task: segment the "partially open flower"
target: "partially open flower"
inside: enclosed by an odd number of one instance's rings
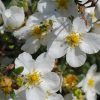
[[[16,29],[20,27],[21,27],[24,22],[24,17],[25,17],[23,8],[17,7],[18,6],[14,6],[10,7],[10,8],[5,10],[2,15],[3,15],[4,25],[8,30]]]

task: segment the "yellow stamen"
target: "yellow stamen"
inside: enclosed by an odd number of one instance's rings
[[[94,83],[95,85],[94,80],[95,79],[90,78],[87,83],[89,87],[94,87]]]
[[[52,20],[47,20],[41,23],[41,24],[34,27],[33,30],[32,35],[36,36],[38,38],[43,38],[46,34],[47,36],[48,31],[52,28],[53,25]]]
[[[31,86],[38,85],[41,83],[41,76],[40,72],[33,71],[32,73],[27,75],[26,78],[27,76],[27,86],[33,85]]]
[[[77,76],[70,74],[65,77],[64,78],[64,85],[68,88],[72,88],[76,85],[78,80]]]
[[[71,34],[66,37],[66,42],[68,42],[68,44],[72,47],[78,46],[80,42],[80,35],[74,32],[71,33]]]
[[[39,38],[41,38],[42,32],[41,28],[39,26],[35,26],[33,30],[33,35],[34,35]]]

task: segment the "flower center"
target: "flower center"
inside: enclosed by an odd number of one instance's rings
[[[33,35],[40,39],[41,38],[43,38],[46,34],[47,36],[48,31],[52,28],[53,25],[52,20],[47,20],[43,22],[41,22],[41,24],[34,27],[33,26],[32,35]]]
[[[64,83],[66,87],[70,88],[74,87],[77,83],[78,79],[77,76],[70,74],[65,77],[64,78]]]
[[[37,38],[41,38],[43,36],[43,32],[44,33],[40,27],[41,26],[35,26],[33,30],[33,36],[34,34]]]
[[[56,0],[58,9],[67,9],[68,7],[69,1],[71,0]]]
[[[35,86],[33,85],[39,85],[41,82],[41,76],[40,72],[33,71],[32,73],[27,75],[26,78],[27,76],[26,80],[27,78],[27,86],[29,87],[31,85]]]
[[[94,87],[95,81],[94,83],[94,79],[90,78],[87,83],[89,87],[92,87],[90,88]]]
[[[68,42],[68,43],[71,47],[75,47],[79,45],[80,41],[80,35],[74,32],[71,33],[71,34],[66,37],[66,42]]]

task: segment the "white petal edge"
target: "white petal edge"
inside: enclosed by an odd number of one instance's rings
[[[24,71],[21,73],[25,75],[29,73],[29,71],[30,73],[32,69],[33,71],[34,61],[35,60],[33,60],[31,55],[28,53],[24,52],[20,54],[15,60],[15,68],[22,67],[20,66],[24,67]]]
[[[90,54],[97,53],[100,49],[100,35],[99,34],[91,33],[86,33],[82,35],[84,36],[83,37],[81,42],[79,46],[82,51],[88,54]]]
[[[40,83],[41,88],[45,91],[49,91],[47,92],[53,93],[57,92],[60,88],[60,83],[61,85],[60,81],[61,83],[60,78],[57,74],[53,72],[50,72],[48,73],[44,75],[43,76],[41,85]]]
[[[48,98],[48,100],[64,100],[64,99],[61,94],[53,93],[55,94],[51,94]]]
[[[27,39],[25,43],[21,48],[21,50],[22,50],[31,54],[32,54],[36,53],[40,46],[40,44],[39,39],[36,39],[35,37],[31,37]]]
[[[73,67],[79,67],[83,65],[85,63],[86,59],[86,54],[79,49],[78,47],[74,48],[68,48],[66,56],[66,60],[69,65]]]
[[[84,20],[80,17],[76,17],[73,22],[73,31],[77,32],[78,33],[85,33],[89,31],[90,29],[90,27],[86,26],[86,24]],[[81,26],[80,27],[80,25],[81,25]]]
[[[56,60],[52,58],[45,52],[41,54],[37,57],[35,64],[34,68],[35,66],[35,70],[36,70],[44,74],[45,73],[51,72],[54,67],[55,61]]]
[[[50,45],[49,44],[47,50],[48,48],[48,53],[47,51],[48,55],[49,55],[54,58],[58,58],[62,57],[66,54],[67,50],[66,51],[67,47],[67,42],[66,44],[64,40],[59,40],[55,39]]]
[[[41,88],[37,87],[33,87],[26,90],[26,100],[45,100],[44,93]]]

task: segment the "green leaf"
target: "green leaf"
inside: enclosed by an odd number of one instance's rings
[[[25,68],[21,66],[21,67],[14,69],[13,73],[17,74],[18,75],[22,73],[24,69]]]
[[[38,0],[33,0],[32,3],[32,12],[35,12],[37,8],[37,6]]]
[[[15,92],[13,90],[10,95],[13,100],[15,100],[16,96]]]

